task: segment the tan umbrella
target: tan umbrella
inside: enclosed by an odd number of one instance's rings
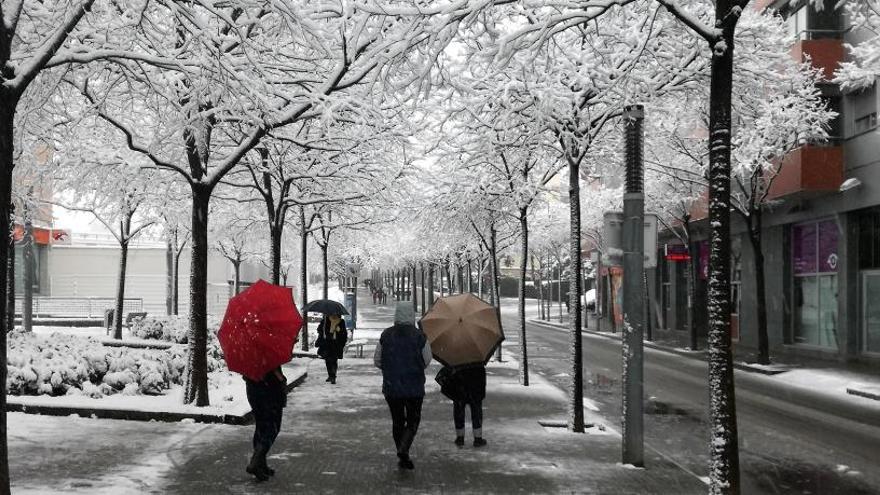
[[[445,365],[452,366],[481,362],[485,363],[495,349],[505,339],[497,316],[496,308],[486,303],[472,294],[460,294],[441,298],[436,301],[429,312],[421,320],[422,328],[430,343],[434,357]]]

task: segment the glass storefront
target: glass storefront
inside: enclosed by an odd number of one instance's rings
[[[834,349],[838,349],[838,320],[837,316],[838,302],[838,279],[837,275],[839,230],[835,220],[823,220],[821,221],[793,225],[791,233],[794,310],[794,320],[793,339],[794,343],[813,345]]]
[[[863,315],[864,340],[864,351],[872,353],[880,353],[880,304],[876,304],[880,299],[880,270],[863,273],[862,301]]]
[[[858,254],[861,284],[860,298],[861,304],[861,323],[863,342],[861,347],[863,351],[871,353],[880,353],[880,304],[877,304],[880,299],[880,209],[872,208],[858,213]]]

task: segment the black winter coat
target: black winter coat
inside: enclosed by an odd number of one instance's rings
[[[384,330],[379,341],[381,365],[383,376],[383,393],[386,397],[397,398],[417,398],[424,397],[424,389],[425,377],[424,370],[426,366],[423,351],[427,343],[427,338],[419,328],[410,324],[397,324]]]
[[[335,334],[335,338],[327,332],[330,324],[329,318],[324,317],[318,327],[318,337],[315,343],[318,355],[326,359],[342,359],[348,336],[344,318],[340,319],[338,331]]]
[[[473,402],[481,401],[485,398],[486,386],[486,371],[485,366],[481,363],[466,365],[455,367],[450,367],[444,366],[438,373],[435,379],[441,387],[441,393],[454,401]]]

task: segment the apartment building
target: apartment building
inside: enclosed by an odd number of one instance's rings
[[[828,142],[804,144],[781,159],[784,163],[769,192],[774,205],[764,213],[763,248],[765,262],[766,301],[771,354],[880,364],[880,153],[880,134],[877,129],[878,86],[846,92],[833,82],[834,72],[847,57],[846,44],[856,44],[867,35],[851,26],[843,10],[835,8],[838,0],[826,0],[826,8],[819,12],[807,5],[807,1],[759,0],[754,7],[775,10],[784,17],[796,42],[790,54],[800,60],[810,60],[826,77],[820,88],[830,107],[840,114],[830,125]],[[668,233],[660,236],[657,268],[648,272],[652,319],[656,328],[674,332],[686,343],[688,305],[686,257],[678,241]],[[757,348],[756,293],[753,254],[741,220],[734,216],[731,277],[733,286],[732,331],[737,353],[744,358]],[[695,269],[695,326],[703,337],[707,331],[706,278],[708,263],[707,224],[697,221],[690,251]],[[706,218],[705,211],[694,211],[694,219]]]

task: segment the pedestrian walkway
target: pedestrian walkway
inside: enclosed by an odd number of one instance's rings
[[[441,395],[433,377],[440,368],[435,362],[429,367],[422,422],[411,453],[416,466],[415,471],[402,471],[397,467],[388,409],[381,392],[381,377],[370,356],[360,359],[347,357],[340,361],[337,385],[326,383],[323,361],[310,360],[307,381],[290,394],[281,434],[268,460],[278,473],[269,482],[259,483],[243,471],[250,454],[251,426],[137,423],[126,421],[11,416],[11,457],[14,493],[76,492],[87,493],[384,493],[546,493],[675,494],[705,493],[706,484],[649,450],[644,470],[620,464],[620,436],[599,417],[586,417],[597,425],[580,435],[563,428],[541,426],[540,420],[566,424],[566,393],[535,376],[529,388],[518,384],[517,362],[489,363],[487,397],[484,403],[486,447],[472,448],[470,431],[464,448],[455,447],[451,403]],[[362,325],[389,326],[393,304],[370,308],[371,302],[361,306]],[[76,442],[51,442],[52,438],[64,438],[72,420],[77,426]]]

